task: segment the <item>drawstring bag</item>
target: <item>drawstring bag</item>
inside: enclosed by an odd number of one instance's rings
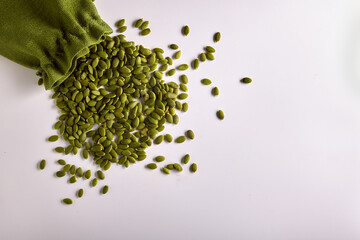
[[[0,0],[0,54],[5,57],[17,63],[29,68],[39,70],[44,81],[45,89],[51,89],[65,80],[72,72],[75,68],[76,60],[80,57],[87,54],[91,45],[98,43],[108,35],[112,33],[112,29],[100,18],[95,6],[91,0]]]

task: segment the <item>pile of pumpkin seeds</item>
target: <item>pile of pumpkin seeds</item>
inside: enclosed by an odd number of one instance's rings
[[[146,149],[154,144],[160,144],[164,141],[179,143],[194,139],[195,135],[192,130],[188,130],[184,135],[174,138],[169,134],[160,134],[165,128],[165,123],[178,125],[179,119],[178,112],[186,112],[189,104],[183,101],[188,97],[187,90],[188,77],[183,73],[180,77],[180,84],[173,81],[167,82],[163,79],[164,75],[171,76],[177,71],[185,71],[189,69],[189,64],[183,63],[171,68],[174,64],[173,60],[181,58],[181,52],[176,44],[169,45],[170,49],[177,50],[172,58],[163,56],[164,50],[160,48],[150,49],[126,40],[124,34],[112,37],[108,36],[100,43],[89,48],[90,52],[77,60],[76,69],[64,82],[54,88],[52,97],[61,113],[54,127],[67,145],[56,147],[54,151],[67,155],[80,153],[84,159],[91,158],[104,172],[113,166],[120,165],[126,168],[146,158]],[[56,177],[63,177],[69,174],[69,183],[75,183],[78,178],[91,179],[91,170],[84,171],[74,165],[66,164],[65,160],[61,159],[57,161],[62,168],[56,172]],[[208,45],[202,53],[190,63],[193,69],[197,69],[201,62],[215,59],[214,55],[215,49]],[[145,36],[152,31],[148,28],[149,22],[139,18],[133,26],[141,30],[140,34]],[[170,174],[170,170],[183,171],[182,166],[178,163],[164,165],[160,170],[166,174]],[[91,181],[91,186],[96,187],[98,180],[102,180],[106,177],[100,169]],[[126,32],[125,20],[121,19],[116,24],[119,33]],[[186,154],[179,162],[185,165],[190,161],[190,155]],[[184,26],[181,31],[184,36],[188,35],[190,31],[189,26]],[[192,173],[197,171],[197,163],[192,163],[189,169]],[[157,163],[146,164],[147,169],[157,169]],[[58,134],[47,138],[53,143],[59,139]],[[154,161],[159,163],[165,160],[165,156],[157,156]],[[224,114],[220,109],[216,114],[219,119],[224,119]],[[219,95],[219,89],[215,86],[211,92],[215,96]],[[201,83],[208,85],[212,83],[210,79],[202,79]],[[80,188],[76,194],[79,198],[83,196],[84,190]],[[221,34],[217,32],[214,36],[214,42],[218,42]],[[63,203],[72,205],[72,199],[64,198]],[[104,186],[101,193],[106,194],[109,190],[108,186]],[[40,165],[41,170],[45,168],[46,163],[44,159]]]

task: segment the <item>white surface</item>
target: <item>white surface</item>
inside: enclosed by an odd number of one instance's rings
[[[99,185],[109,184],[111,190],[104,197],[99,194],[100,188],[90,189],[85,181],[71,185],[52,175],[59,167],[53,162],[62,157],[51,150],[62,143],[47,143],[46,138],[56,132],[52,128],[58,114],[49,93],[37,86],[35,73],[0,57],[1,86],[0,103],[0,240],[23,239],[178,239],[315,240],[360,239],[360,6],[359,0],[336,0],[296,1],[292,0],[222,1],[137,1],[97,0],[96,4],[103,19],[111,25],[120,18],[126,18],[128,24],[139,17],[149,20],[152,33],[147,37],[138,37],[136,29],[131,28],[126,32],[127,38],[150,47],[166,47],[170,42],[179,44],[184,54],[180,63],[189,62],[205,45],[212,44],[212,34],[220,30],[224,38],[216,45],[216,61],[202,64],[199,71],[189,71],[190,110],[181,116],[180,124],[165,131],[177,135],[190,128],[196,132],[196,140],[181,145],[163,144],[149,149],[149,159],[125,170],[119,167],[113,167]],[[200,168],[197,174],[191,174],[186,170],[182,173],[165,176],[157,172],[146,171],[144,167],[156,153],[167,155],[168,163],[176,161],[187,152]],[[210,77],[222,93],[217,99],[210,96],[210,87],[201,86],[199,82],[202,77]],[[95,170],[94,164],[79,158],[66,156],[66,161]],[[178,34],[183,23],[191,27],[191,34],[185,38]],[[226,118],[222,123],[213,115],[219,107],[225,111]],[[38,161],[43,158],[48,160],[48,167],[42,172],[36,169]],[[85,196],[78,201],[73,195],[79,187],[85,187]],[[65,197],[72,197],[75,201],[74,206],[64,206],[59,201]],[[255,81],[250,85],[239,84],[239,79],[248,75]]]

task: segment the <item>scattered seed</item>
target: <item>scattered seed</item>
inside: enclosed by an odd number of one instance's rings
[[[199,57],[198,57],[201,62],[202,62],[206,61],[206,57],[205,53],[203,53],[199,54]]]
[[[46,159],[45,161],[44,159],[40,161],[39,167],[42,171],[46,166]]]
[[[173,141],[173,137],[169,134],[165,134],[164,136],[164,140],[169,143],[171,143]]]
[[[182,162],[183,164],[187,164],[188,163],[190,159],[190,156],[191,155],[187,154],[183,156],[185,157],[182,158]]]
[[[87,179],[89,179],[91,176],[91,170],[87,170],[84,174],[84,178]]]
[[[198,69],[198,68],[200,64],[200,62],[198,58],[194,59],[192,63],[192,67],[194,70]]]
[[[163,162],[165,159],[165,157],[160,155],[161,156],[157,156],[153,159],[157,162]]]
[[[148,28],[145,29],[140,32],[140,35],[145,36],[151,33],[151,30]]]
[[[148,27],[149,23],[149,21],[144,21],[139,28],[142,30],[146,29]]]
[[[180,77],[180,81],[184,84],[188,84],[188,77],[184,74],[183,73]]]
[[[174,166],[174,167],[178,172],[182,172],[183,170],[183,169],[180,164],[176,163],[172,165]]]
[[[170,44],[169,47],[169,48],[174,50],[178,49],[178,45],[174,44]]]
[[[62,147],[56,147],[55,150],[57,153],[62,153],[66,150]]]
[[[166,74],[167,76],[171,76],[175,74],[176,73],[176,69],[173,69],[169,70]]]
[[[214,53],[215,51],[215,49],[214,48],[210,46],[207,46],[204,48],[206,52]]]
[[[253,79],[246,77],[242,79],[241,78],[241,82],[247,84],[251,83],[253,81],[251,80]]]
[[[122,27],[125,23],[125,19],[122,19],[118,21],[115,25],[117,28]]]
[[[108,185],[105,185],[102,189],[102,194],[106,194],[107,193],[109,189]]]
[[[81,198],[83,196],[84,192],[84,190],[82,188],[78,190],[77,194],[78,198]]]
[[[219,91],[218,87],[214,87],[211,92],[213,96],[218,96],[219,95]]]
[[[224,118],[224,114],[222,110],[218,110],[216,113],[216,114],[218,118],[218,119],[223,120]]]
[[[176,52],[175,52],[173,56],[174,59],[179,59],[180,58],[182,54],[181,50],[180,50]]]
[[[191,130],[189,130],[185,132],[185,136],[189,139],[194,139],[195,137],[195,135],[193,131]]]
[[[118,28],[117,31],[117,32],[122,33],[126,31],[127,30],[127,26],[122,26]]]
[[[71,166],[70,164],[66,164],[63,168],[62,171],[67,172],[70,170]]]
[[[198,164],[195,163],[191,164],[190,169],[191,172],[195,173],[197,170],[197,165]]]
[[[81,167],[79,167],[78,169],[77,167],[76,174],[80,179],[83,175],[83,171]]]
[[[96,186],[98,181],[97,178],[94,178],[91,182],[91,186],[94,187]]]
[[[174,164],[170,164],[166,165],[166,168],[169,170],[174,170]]]
[[[221,33],[220,32],[216,32],[214,35],[214,39],[213,37],[214,42],[219,42],[221,38]]]
[[[175,139],[176,144],[177,143],[181,143],[185,142],[186,138],[185,136],[179,136],[179,137]]]
[[[185,37],[186,36],[188,35],[190,31],[189,26],[188,27],[187,25],[183,27],[182,29],[182,33]]]
[[[60,178],[60,177],[64,177],[66,173],[63,171],[57,171],[56,174],[56,176]]]
[[[211,61],[215,59],[214,55],[212,53],[208,52],[206,54],[205,52],[206,59]]]
[[[162,143],[162,142],[164,139],[164,135],[159,135],[159,136],[155,138],[154,143],[154,144],[158,144],[157,145]]]
[[[202,79],[201,82],[203,85],[209,85],[213,82],[209,79]]]
[[[150,163],[145,166],[149,169],[153,169],[152,170],[157,168],[157,165],[154,163]]]
[[[183,71],[188,69],[189,67],[190,66],[186,64],[182,64],[178,66],[177,69],[178,70]]]
[[[73,204],[73,202],[70,198],[66,198],[62,200],[63,203],[67,205],[69,205]]]
[[[169,175],[170,173],[169,169],[168,169],[164,167],[161,169],[163,173]]]
[[[59,138],[59,136],[55,135],[51,136],[48,138],[48,141],[53,142],[57,141]]]
[[[188,96],[188,94],[186,93],[182,93],[180,94],[176,97],[180,100],[183,100],[187,98]]]
[[[76,176],[72,176],[69,180],[69,184],[70,182],[71,184],[76,182],[77,180]]]
[[[104,180],[105,178],[105,174],[100,170],[97,171],[97,176],[100,180]]]
[[[139,28],[143,22],[143,19],[139,19],[135,22],[134,27]]]
[[[60,165],[64,165],[62,166],[66,165],[66,161],[62,159],[60,159],[56,162]]]

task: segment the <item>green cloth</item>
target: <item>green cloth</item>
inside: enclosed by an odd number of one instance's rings
[[[95,6],[91,0],[0,0],[0,54],[9,59],[26,67],[42,71],[45,88],[50,89],[59,84],[69,76],[75,68],[76,60],[89,52],[88,47],[99,42],[113,31],[100,17]]]

